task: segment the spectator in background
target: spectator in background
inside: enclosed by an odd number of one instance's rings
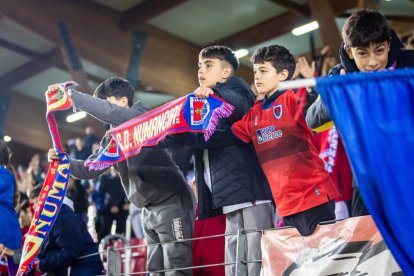
[[[31,158],[29,162],[27,170],[25,176],[26,190],[26,194],[29,196],[34,186],[38,183],[43,183],[45,175],[45,174],[40,164],[40,154],[36,152]]]
[[[84,140],[78,137],[76,137],[75,140],[75,147],[72,153],[72,157],[76,159],[82,160],[86,160],[89,156],[90,154],[87,153],[91,151],[91,148],[89,151],[85,146]]]
[[[19,204],[18,213],[19,222],[23,238],[22,243],[23,245],[25,235],[28,231],[33,217],[33,213],[31,211],[30,204],[28,199],[26,199]]]
[[[316,75],[320,76],[324,76],[328,75],[329,70],[333,67],[338,63],[338,61],[336,57],[332,55],[329,45],[325,45],[321,51],[321,55],[319,56],[317,68],[318,74]]]
[[[316,62],[312,61],[310,66],[305,56],[302,56],[297,59],[295,70],[293,74],[292,79],[303,78],[312,78],[317,76]],[[300,107],[303,109],[303,114],[305,115],[307,110],[312,103],[317,99],[318,95],[317,91],[311,87],[306,88],[300,88],[295,91],[295,94]],[[265,97],[261,94],[263,99]]]
[[[35,263],[34,267],[43,274],[50,275],[100,275],[104,274],[103,265],[98,253],[98,247],[93,241],[86,227],[81,218],[74,213],[72,197],[72,188],[68,187],[67,195],[64,199],[56,220],[51,230],[42,245],[37,257],[38,259]],[[0,243],[0,250],[9,256],[13,256],[14,262],[18,263],[21,256],[21,249],[12,250]],[[32,191],[31,196],[37,206],[37,204],[42,185],[36,185]],[[93,254],[85,258],[79,258],[79,257]]]
[[[85,223],[86,225],[88,220],[87,215],[89,205],[88,196],[88,195],[80,180],[79,180],[71,178],[69,180],[69,187],[71,188],[72,192],[72,198],[74,205],[74,211],[75,213],[80,215]]]
[[[16,181],[10,166],[9,162],[11,154],[7,145],[3,140],[0,140],[0,215],[2,226],[0,229],[0,243],[3,244],[12,249],[19,249],[21,246],[21,233],[17,214],[14,208],[18,203],[18,193]]]
[[[101,176],[100,186],[99,191],[104,194],[104,206],[102,210],[102,225],[98,232],[98,239],[100,240],[111,232],[111,227],[114,220],[116,223],[116,233],[125,233],[126,221],[128,216],[129,204],[124,190],[122,186],[120,178],[116,170],[112,166],[108,173]]]
[[[90,188],[88,180],[84,180],[74,179],[70,178],[70,185],[74,185],[74,192],[75,192],[73,200],[74,200],[74,205],[75,213],[80,214],[86,225],[88,220],[87,215],[89,204],[88,198],[89,196],[88,192]],[[71,158],[82,160],[86,160],[89,156],[88,151],[85,146],[84,140],[79,137],[75,137],[75,147],[71,154]]]
[[[85,137],[83,138],[84,144],[84,148],[87,153],[86,152],[86,157],[89,157],[92,153],[93,144],[98,143],[99,143],[99,139],[98,138],[95,134],[95,129],[91,126],[87,126],[85,129]],[[84,160],[86,159],[81,159]]]

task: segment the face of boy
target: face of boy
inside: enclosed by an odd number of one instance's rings
[[[267,95],[269,96],[276,92],[279,86],[279,82],[285,80],[288,76],[288,71],[284,70],[281,72],[279,74],[273,66],[271,62],[266,62],[262,64],[253,64],[255,86],[259,94]]]
[[[388,54],[390,49],[389,42],[386,41],[382,43],[371,43],[369,47],[355,47],[345,48],[346,51],[349,57],[355,61],[356,65],[361,72],[365,72],[382,70],[386,69],[388,61]]]
[[[110,103],[121,107],[127,108],[129,107],[128,103],[128,99],[126,97],[122,97],[119,99],[113,96],[108,96],[106,100]]]
[[[200,57],[198,64],[199,69],[198,70],[198,75],[199,85],[205,87],[214,88],[219,81],[221,83],[226,81],[230,77],[231,73],[231,66],[225,62],[219,59],[211,58],[204,58]]]

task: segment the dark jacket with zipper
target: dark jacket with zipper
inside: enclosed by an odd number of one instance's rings
[[[201,219],[217,215],[222,213],[222,207],[247,202],[254,202],[260,200],[273,200],[269,185],[267,179],[262,170],[258,160],[252,143],[246,144],[240,141],[234,141],[235,143],[229,146],[221,147],[220,143],[215,141],[214,134],[208,142],[204,142],[204,135],[196,134],[188,134],[169,137],[161,144],[168,144],[173,146],[179,144],[190,145],[194,147],[194,155],[196,178],[198,194],[198,210],[199,218]],[[253,93],[246,82],[237,77],[233,77],[224,83],[218,83],[214,89],[215,94],[223,99],[235,107],[233,114],[229,118],[221,120],[217,128],[224,130],[229,128],[234,122],[239,120],[248,112],[255,101],[255,97]],[[203,153],[207,149],[209,170],[211,179],[212,193],[207,185],[204,178],[205,164],[203,158]]]

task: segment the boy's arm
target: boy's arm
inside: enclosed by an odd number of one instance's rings
[[[72,158],[70,158],[70,172],[72,176],[78,179],[93,179],[97,177],[101,174],[105,172],[107,169],[99,170],[90,170],[84,166],[85,162],[85,161]],[[88,157],[87,161],[92,161],[96,159],[104,149],[103,142],[104,144],[105,136],[101,142],[100,148],[96,150]]]
[[[252,109],[251,111],[244,115],[241,120],[238,121],[234,123],[231,127],[232,132],[237,138],[245,143],[248,143],[252,141],[252,113]]]
[[[323,103],[319,97],[312,105],[308,108],[306,116],[306,122],[309,128],[313,129],[314,130],[322,131],[325,129],[325,125],[326,125],[326,129],[333,125],[330,123],[332,120],[326,107]],[[318,129],[321,128],[322,126],[322,129]]]
[[[84,166],[85,161],[76,159],[70,158],[70,170],[71,176],[77,179],[85,180],[90,179],[94,179],[107,170],[108,169],[100,170],[90,170]]]
[[[246,114],[254,103],[254,97],[249,93],[253,93],[245,87],[237,85],[224,85],[220,87],[213,89],[214,92],[228,103],[235,107],[232,115],[228,119],[230,123],[234,123],[242,118],[244,114]]]
[[[105,123],[112,125],[117,126],[138,116],[143,114],[149,110],[146,106],[142,105],[142,108],[125,108],[112,104],[107,101],[91,96],[87,94],[71,90],[70,97],[72,98],[75,107],[82,110],[86,112],[97,119]]]

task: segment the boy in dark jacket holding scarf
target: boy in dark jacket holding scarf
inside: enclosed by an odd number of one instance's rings
[[[225,147],[221,147],[221,142],[215,139],[215,134],[205,143],[203,134],[187,133],[169,136],[157,146],[163,147],[192,146],[194,150],[195,169],[198,199],[198,218],[202,219],[224,213],[226,217],[226,233],[235,233],[239,230],[260,230],[272,228],[274,208],[272,204],[273,199],[267,179],[260,166],[252,144],[236,143]],[[223,46],[209,46],[200,51],[198,65],[198,78],[200,86],[193,92],[197,97],[205,98],[212,94],[219,96],[235,108],[232,115],[226,119],[220,120],[217,129],[226,129],[248,112],[255,101],[255,96],[245,81],[233,75],[239,66],[238,59],[230,48]],[[261,233],[258,231],[246,233],[246,255],[241,257],[242,260],[252,261],[261,260]],[[225,241],[225,263],[235,262],[236,256],[237,239],[236,235],[228,235]],[[261,268],[260,263],[250,261],[247,265],[248,275],[259,275]],[[235,265],[227,265],[225,269],[226,275],[235,275]]]
[[[260,166],[252,144],[237,143],[220,149],[217,142],[217,148],[213,148],[215,143],[214,136],[207,143],[203,142],[203,135],[194,134],[197,138],[198,144],[191,144],[194,146],[195,166],[198,197],[199,219],[205,218],[223,212],[226,216],[226,233],[234,233],[238,230],[261,230],[273,227],[273,215],[272,196],[268,182]],[[224,46],[211,46],[202,50],[199,55],[198,69],[198,78],[200,86],[194,93],[197,97],[205,97],[211,94],[217,95],[235,107],[232,117],[220,121],[218,129],[229,127],[247,113],[255,101],[255,96],[245,81],[233,75],[239,66],[238,60],[232,50]],[[261,232],[251,232],[246,234],[247,254],[241,258],[250,261],[261,260]],[[225,255],[225,262],[234,262],[236,258],[236,248],[237,242],[236,235],[226,236]],[[259,275],[261,268],[260,263],[247,263],[248,275]],[[225,267],[226,275],[235,275],[235,265],[229,265]]]

